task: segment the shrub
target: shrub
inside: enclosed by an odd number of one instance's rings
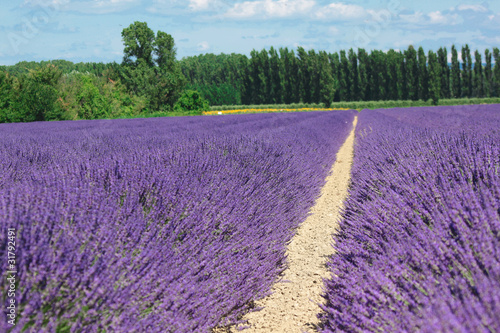
[[[198,111],[200,112],[205,111],[209,111],[210,109],[208,101],[203,98],[197,91],[191,90],[186,90],[181,96],[174,106],[174,111]]]

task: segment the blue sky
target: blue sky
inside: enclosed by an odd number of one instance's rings
[[[459,47],[468,43],[473,50],[500,47],[500,1],[478,1],[422,0],[418,1],[388,0],[329,1],[313,0],[247,0],[243,1],[221,0],[24,0],[13,1],[0,0],[0,65],[10,65],[22,60],[33,61],[56,59],[101,62],[121,61],[123,48],[120,31],[135,21],[145,21],[155,31],[160,30],[171,34],[176,42],[178,58],[204,53],[239,53],[248,54],[253,49],[269,48],[270,46],[295,48],[299,46],[332,52],[344,49],[363,47],[368,50],[406,49],[408,45],[423,46],[426,50],[454,44]]]

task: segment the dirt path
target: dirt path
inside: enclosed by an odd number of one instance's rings
[[[289,268],[285,271],[281,281],[275,284],[273,288],[273,294],[256,303],[256,307],[264,307],[263,310],[250,313],[243,318],[248,320],[251,327],[243,332],[314,332],[318,321],[315,316],[321,311],[317,304],[322,302],[321,294],[323,285],[322,278],[329,278],[329,272],[326,266],[327,259],[333,252],[331,236],[337,228],[340,217],[340,210],[347,193],[353,156],[354,132],[357,122],[357,116],[354,121],[354,128],[338,152],[336,161],[315,205],[311,210],[311,214],[299,228],[288,249]]]

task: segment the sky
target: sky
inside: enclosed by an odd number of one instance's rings
[[[500,1],[402,0],[365,0],[345,1],[299,0],[131,0],[0,0],[0,65],[11,65],[21,61],[35,61],[61,59],[77,62],[121,62],[123,55],[121,31],[135,21],[146,22],[151,29],[164,31],[174,37],[178,58],[206,53],[240,53],[248,55],[252,49],[288,47],[294,49],[301,46],[307,49],[324,50],[330,52],[361,48],[368,50],[404,50],[410,45],[436,51],[441,45],[449,49],[453,44],[459,48],[467,43],[473,51],[477,49],[483,52],[487,48],[500,47]]]

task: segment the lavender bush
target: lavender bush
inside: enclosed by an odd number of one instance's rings
[[[254,300],[266,294],[285,265],[285,248],[315,199],[334,160],[337,151],[351,129],[354,111],[157,119],[113,120],[0,125],[0,259],[7,256],[7,228],[16,228],[17,254],[16,327],[8,326],[4,311],[0,312],[0,332],[208,332],[212,327],[236,322]],[[7,282],[0,284],[1,305],[5,311]],[[0,274],[5,282],[7,268],[2,261]]]
[[[323,332],[500,332],[500,105],[401,109],[364,111],[360,115],[357,131],[352,186],[334,246],[336,251],[329,264],[333,276],[326,281],[324,314],[320,315],[324,325]]]

